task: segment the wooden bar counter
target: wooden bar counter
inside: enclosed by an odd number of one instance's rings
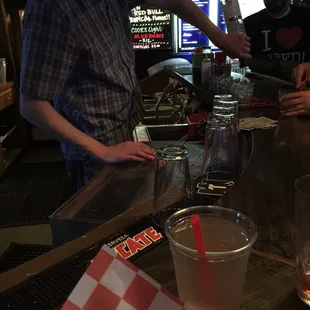
[[[249,262],[246,278],[241,310],[268,309],[290,310],[307,309],[308,307],[299,300],[295,289],[294,260],[295,237],[294,206],[294,182],[297,177],[310,173],[310,119],[304,118],[282,118],[279,114],[279,106],[277,102],[274,107],[242,110],[241,115],[252,116],[264,115],[279,120],[278,127],[266,130],[256,130],[251,132],[252,143],[250,156],[247,165],[234,186],[219,200],[213,203],[240,211],[249,216],[258,226],[259,235]],[[6,273],[0,275],[0,304],[4,295],[14,290],[28,281],[32,281],[49,270],[53,270],[64,261],[77,256],[83,251],[103,242],[110,236],[115,235],[125,227],[134,223],[140,218],[152,212],[152,200],[147,192],[151,192],[154,167],[153,162],[142,166],[136,167],[124,165],[120,166],[110,166],[105,169],[80,193],[72,198],[67,204],[73,205],[78,209],[94,200],[104,196],[106,186],[112,179],[129,170],[132,177],[142,169],[149,179],[148,185],[141,192],[145,194],[133,200],[131,205],[127,205],[121,213],[90,232],[35,259]],[[134,263],[175,294],[177,294],[172,258],[166,241],[136,259]],[[197,148],[195,155],[196,159],[192,159],[192,165],[199,168],[199,152]],[[121,183],[121,186],[131,186],[132,179],[128,179],[127,183]],[[178,199],[172,195],[171,203]],[[196,147],[188,145],[190,149]]]

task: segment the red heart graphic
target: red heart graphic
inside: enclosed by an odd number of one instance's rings
[[[291,28],[283,28],[278,31],[276,35],[276,38],[279,43],[285,48],[287,49],[291,49],[301,40],[302,36],[302,31],[300,27],[293,27]]]

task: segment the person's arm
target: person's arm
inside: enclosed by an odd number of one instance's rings
[[[253,57],[253,58],[247,61],[248,65],[252,72],[256,72],[262,74],[276,77],[284,80],[291,81],[292,81],[292,76],[294,68],[298,65],[298,63],[293,61],[283,60],[272,60],[257,58]]]
[[[56,111],[50,103],[56,98],[73,76],[79,60],[79,50],[78,45],[72,33],[72,28],[69,21],[52,1],[46,2],[33,2],[27,6],[24,17],[23,46],[23,50],[21,70],[21,81],[20,90],[21,94],[20,105],[20,112],[30,122],[50,134],[55,138],[61,141],[66,142],[83,151],[96,157],[100,160],[108,162],[117,162],[127,160],[137,160],[154,159],[155,152],[145,144],[129,142],[113,147],[107,147],[97,141],[76,128]],[[70,101],[63,104],[70,105]]]
[[[106,147],[81,131],[79,130],[70,123],[57,112],[48,101],[26,96],[21,93],[20,106],[20,111],[23,117],[36,126],[60,141],[69,143],[82,150],[99,158],[103,158],[106,152]]]
[[[249,53],[250,51],[250,45],[245,35],[239,33],[235,33],[227,34],[215,25],[212,22],[206,14],[191,0],[146,0],[146,4],[157,8],[166,9],[177,15],[180,18],[193,25],[206,34],[213,43],[222,50],[229,56],[233,58],[249,59],[251,57]]]
[[[122,143],[112,147],[107,147],[100,143],[98,141],[87,135],[75,127],[59,114],[52,106],[49,101],[38,99],[21,94],[20,105],[20,112],[24,118],[56,139],[62,142],[66,142],[83,151],[95,157],[99,160],[108,163],[116,163],[126,161],[134,161],[155,160],[155,151],[143,143],[128,142]]]
[[[69,79],[78,60],[78,53],[76,49],[75,41],[71,34],[70,26],[69,22],[64,20],[64,17],[58,9],[54,6],[47,7],[47,1],[43,4],[32,4],[27,7],[24,17],[23,46],[23,53],[21,71],[21,83],[20,112],[28,121],[45,131],[58,140],[72,144],[81,149],[100,157],[102,157],[105,151],[105,147],[73,126],[56,111],[50,103],[64,87],[65,81]]]
[[[310,115],[310,91],[297,91],[299,92],[290,93],[281,97],[280,99],[281,103],[281,113],[286,116],[293,117],[291,116],[306,115]]]

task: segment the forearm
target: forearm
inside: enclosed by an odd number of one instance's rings
[[[297,63],[292,61],[272,60],[256,58],[251,58],[253,59],[248,60],[248,64],[251,70],[258,73],[273,76],[282,79],[290,81],[292,78],[292,72]]]
[[[216,26],[212,22],[206,14],[191,0],[147,0],[146,3],[151,6],[154,7],[168,10],[175,14],[183,20],[193,25],[206,34],[212,42],[216,45],[222,40],[225,35],[225,33]]]
[[[46,101],[42,101],[21,95],[20,110],[21,114],[31,123],[48,133],[57,140],[71,144],[84,151],[97,157],[101,157],[106,148],[101,144],[75,127],[64,118],[52,107],[50,103]]]

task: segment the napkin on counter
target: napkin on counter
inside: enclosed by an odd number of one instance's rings
[[[267,129],[272,128],[277,126],[278,121],[265,117],[252,117],[248,118],[241,118],[239,121],[239,126],[241,130],[246,130],[263,129]]]
[[[174,310],[186,310],[185,305],[154,280],[129,262],[119,256],[115,251],[104,245],[97,255],[72,292],[61,310],[77,310],[81,309],[86,310],[161,310],[165,309]]]

